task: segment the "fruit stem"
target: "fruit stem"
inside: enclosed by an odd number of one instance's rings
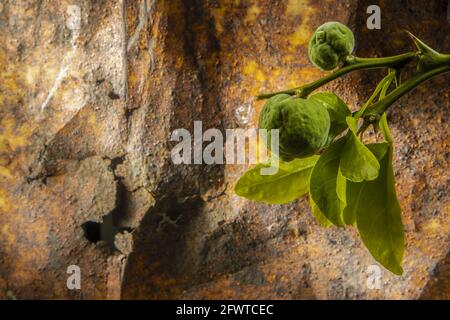
[[[368,119],[381,116],[392,104],[404,95],[414,89],[423,82],[433,77],[450,71],[450,62],[444,65],[441,65],[437,67],[426,71],[420,72],[416,74],[391,92],[385,97],[375,103],[371,105],[364,111],[363,116],[366,119]]]
[[[324,77],[305,85],[290,89],[272,93],[266,93],[258,95],[256,99],[267,99],[275,95],[284,93],[285,94],[294,95],[296,94],[300,97],[306,97],[315,90],[328,83],[346,74],[356,70],[380,68],[399,68],[414,59],[418,56],[418,52],[410,52],[394,56],[378,58],[362,58],[354,56],[349,56],[347,57],[343,67],[330,74],[329,74]]]

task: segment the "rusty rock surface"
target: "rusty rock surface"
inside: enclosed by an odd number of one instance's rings
[[[411,31],[439,51],[450,52],[450,27],[446,17],[447,1],[288,0],[284,1],[216,0],[58,1],[0,1],[0,298],[55,298],[78,299],[188,298],[385,299],[449,298],[449,234],[448,156],[449,76],[434,78],[397,102],[388,114],[396,144],[394,166],[407,240],[403,277],[394,276],[382,268],[380,290],[367,289],[367,268],[376,263],[364,247],[356,231],[351,228],[321,228],[314,221],[305,198],[286,205],[271,206],[248,201],[233,194],[233,185],[247,165],[173,165],[170,156],[172,131],[180,127],[193,131],[193,121],[203,121],[203,129],[254,128],[262,103],[254,100],[256,93],[298,86],[323,75],[307,61],[307,42],[314,29],[325,21],[336,20],[348,25],[356,33],[357,55],[370,57],[396,54],[414,49],[403,29]],[[353,73],[323,88],[337,92],[353,109],[362,104],[383,74],[379,71]],[[366,7],[378,3],[382,13],[382,30],[366,30]],[[80,265],[83,289],[71,291],[66,286],[68,265]],[[85,226],[97,226],[103,237],[93,240]]]

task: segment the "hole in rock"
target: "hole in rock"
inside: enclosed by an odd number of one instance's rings
[[[92,243],[94,243],[98,242],[101,238],[100,223],[99,223],[92,221],[88,221],[84,223],[83,222],[82,226],[86,239]]]
[[[113,91],[110,91],[108,95],[109,98],[113,100],[120,99],[120,95],[119,95]]]
[[[102,222],[100,223],[93,221],[88,221],[82,224],[82,228],[84,232],[86,239],[92,243],[96,243],[100,241],[104,241],[113,250],[117,250],[117,249],[114,243],[115,237],[117,233],[125,231],[132,232],[132,228],[117,228],[113,223],[113,217],[111,212],[110,214],[103,216]]]

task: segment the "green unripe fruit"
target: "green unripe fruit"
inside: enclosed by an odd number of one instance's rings
[[[268,129],[268,136],[269,140],[267,143],[270,149],[270,130],[275,129],[279,129],[279,155],[284,161],[289,161],[295,158],[300,158],[310,156],[317,153],[327,143],[330,126],[330,118],[326,109],[320,102],[310,99],[293,98],[285,94],[275,96],[268,100],[260,115],[259,124],[259,129]]]
[[[262,110],[259,117],[259,129],[267,129],[267,139],[266,144],[269,149],[271,148],[271,129],[278,129],[282,126],[283,122],[278,104],[283,101],[287,99],[292,99],[291,95],[285,94],[279,94],[272,97],[267,101]],[[283,160],[288,161],[294,159],[289,154],[283,154],[280,149],[278,154]]]
[[[310,61],[315,65],[324,70],[331,70],[337,67],[342,60],[353,52],[355,44],[354,36],[351,30],[346,26],[338,22],[327,22],[319,27],[311,37],[308,48],[308,53]]]
[[[332,93],[328,92],[321,92],[310,96],[309,99],[315,100],[321,103],[327,110],[329,114],[330,120],[330,126],[328,142],[331,142],[337,136],[345,130],[348,126],[346,121],[346,117],[353,115],[351,111],[348,107],[345,102],[341,100],[338,96]]]

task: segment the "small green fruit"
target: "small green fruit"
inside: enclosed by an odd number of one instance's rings
[[[308,48],[308,53],[310,61],[315,65],[324,70],[331,70],[337,67],[342,60],[353,52],[355,44],[354,36],[351,30],[346,26],[338,22],[328,22],[318,27],[310,40]]]
[[[260,115],[259,124],[259,129],[268,129],[268,136],[269,140],[267,144],[270,148],[270,130],[275,129],[279,129],[279,155],[282,160],[289,161],[295,158],[301,158],[310,156],[317,153],[327,143],[330,126],[330,118],[326,109],[320,102],[310,99],[293,98],[285,94],[275,96],[268,100]]]

